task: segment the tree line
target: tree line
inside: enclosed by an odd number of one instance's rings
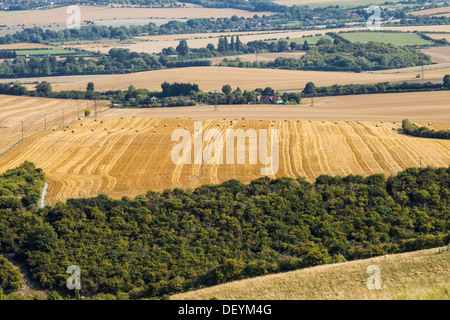
[[[374,84],[351,84],[326,86],[316,87],[313,82],[308,82],[302,92],[302,97],[309,97],[332,96],[346,95],[365,94],[384,93],[407,92],[434,91],[445,90],[450,90],[450,75],[445,75],[442,83],[433,83],[429,82],[425,83],[415,83],[411,82],[395,83],[385,82]]]
[[[293,70],[327,71],[356,72],[402,68],[432,64],[431,57],[414,48],[374,42],[370,42],[366,44],[360,43],[348,43],[340,41],[336,39],[333,43],[324,44],[309,48],[305,55],[300,58],[291,58],[279,57],[272,61],[253,61],[255,62],[242,61],[238,58],[234,60],[228,60],[222,61],[221,66],[240,67],[247,68],[251,67],[258,68],[275,68]]]
[[[440,139],[450,139],[450,129],[444,130],[437,130],[439,131],[423,126],[419,127],[419,126],[415,124],[410,122],[407,118],[402,121],[402,132],[405,134],[417,137],[431,138]]]
[[[30,184],[31,188],[26,190],[26,195],[39,194],[34,186],[41,186],[44,174],[28,162],[0,177],[4,196],[15,200],[15,206],[0,205],[0,252],[12,254],[27,267],[33,280],[48,290],[56,290],[64,297],[75,297],[66,287],[67,267],[75,264],[81,268],[81,290],[76,294],[99,298],[160,299],[167,295],[246,278],[326,264],[436,247],[445,245],[450,241],[449,202],[450,168],[410,168],[388,178],[380,174],[367,176],[351,175],[344,177],[321,175],[312,184],[301,177],[271,179],[263,177],[246,184],[236,180],[230,180],[218,185],[204,185],[192,190],[173,189],[162,192],[150,191],[133,199],[124,196],[121,200],[114,200],[104,195],[85,199],[71,199],[38,210],[36,202],[28,204],[18,199],[21,192],[14,192],[14,184]]]

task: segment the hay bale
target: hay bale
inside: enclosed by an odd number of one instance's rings
[[[139,129],[134,130],[137,132],[139,132]]]
[[[93,127],[92,129],[91,127],[91,131],[94,131]]]
[[[154,130],[153,129],[153,133],[156,133],[158,131]]]
[[[178,127],[182,126],[180,125],[182,124],[177,124]]]
[[[164,124],[164,127],[167,127],[168,125],[169,124]]]

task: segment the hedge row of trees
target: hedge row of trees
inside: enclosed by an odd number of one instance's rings
[[[41,58],[35,57],[28,59],[24,57],[18,57],[13,60],[4,60],[0,65],[0,77],[6,78],[21,77],[59,76],[66,75],[96,74],[126,73],[155,70],[165,68],[175,68],[199,66],[208,66],[212,65],[211,61],[205,60],[179,60],[177,57],[157,56],[145,53],[130,52],[128,49],[114,48],[110,50],[108,55],[102,55],[98,58],[92,59],[81,57],[68,56],[67,58],[59,60],[55,57],[45,57]]]
[[[0,253],[0,301],[4,290],[16,290],[20,288],[23,283],[23,278],[19,271],[4,257]]]
[[[254,62],[242,61],[238,58],[235,60],[224,60],[220,65],[224,66],[241,67],[274,68],[293,70],[334,71],[344,71],[357,72],[373,70],[393,69],[425,65],[432,64],[431,57],[413,48],[375,42],[370,42],[366,44],[360,43],[347,43],[336,41],[331,44],[325,44],[310,48],[304,56],[299,59],[279,57],[273,61],[256,61]]]
[[[440,139],[450,139],[450,129],[437,131],[424,126],[420,127],[418,125],[411,123],[408,119],[404,119],[402,123],[402,129],[403,133],[409,135],[417,137],[433,138]]]
[[[72,199],[39,210],[33,205],[17,208],[0,208],[0,251],[13,253],[28,266],[33,279],[45,288],[59,291],[64,295],[69,294],[66,288],[67,270],[68,265],[78,265],[81,270],[81,294],[111,294],[134,299],[143,298],[161,298],[166,295],[245,278],[325,264],[371,257],[441,246],[450,242],[450,188],[450,168],[410,168],[386,179],[383,175],[334,177],[321,176],[312,184],[301,178],[257,179],[246,185],[234,179],[218,185],[204,185],[192,191],[179,189],[167,190],[161,193],[150,191],[133,199],[125,197],[120,200],[113,200],[104,195],[87,199]],[[41,174],[27,164],[27,168],[36,174]],[[8,177],[0,176],[0,180],[7,181]],[[15,170],[24,170],[23,165]]]
[[[302,92],[302,97],[334,96],[341,95],[367,94],[380,93],[411,92],[446,90],[450,90],[450,74],[443,77],[443,83],[410,83],[406,82],[400,83],[395,83],[385,82],[374,84],[352,84],[340,85],[336,84],[331,86],[316,87],[313,82],[308,82]]]

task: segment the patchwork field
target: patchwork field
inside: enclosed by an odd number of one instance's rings
[[[353,7],[365,5],[370,6],[368,5],[375,4],[381,4],[387,2],[384,0],[327,0],[274,0],[273,2],[277,3],[277,4],[289,6],[298,5],[298,6],[307,5],[312,8],[330,6],[334,6],[338,5],[342,7]],[[400,2],[400,0],[395,0],[390,2]]]
[[[326,265],[238,281],[200,290],[174,295],[169,300],[208,300],[214,297],[220,300],[330,300],[419,299],[448,299],[450,286],[448,275],[448,270],[450,263],[450,252],[438,254],[438,248],[418,251],[336,264]],[[380,267],[381,289],[377,290],[369,290],[366,283],[370,275],[366,271],[371,264]]]
[[[232,9],[196,8],[191,7],[185,8],[118,8],[108,7],[80,6],[81,14],[81,21],[94,21],[120,19],[157,18],[173,19],[180,18],[208,18],[212,17],[217,18],[230,18],[234,15],[241,17],[251,17],[257,12],[251,12],[242,10]],[[0,25],[16,26],[19,22],[25,24],[25,27],[32,27],[34,23],[37,26],[56,26],[58,25],[65,26],[68,19],[72,13],[67,13],[67,7],[63,7],[47,10],[6,11],[0,12]],[[258,12],[259,15],[270,15],[273,13],[263,12]]]
[[[442,7],[438,8],[435,8],[417,11],[410,13],[413,15],[424,15],[439,16],[443,16],[450,17],[450,7]]]
[[[161,84],[165,81],[170,82],[188,82],[198,84],[201,90],[206,91],[221,90],[223,85],[229,84],[234,88],[239,87],[243,90],[253,90],[257,88],[264,88],[269,86],[276,90],[303,90],[307,82],[312,81],[318,86],[338,84],[390,82],[412,80],[416,80],[417,69],[391,71],[367,73],[303,71],[272,69],[264,69],[221,67],[191,67],[193,68],[169,69],[128,74],[93,77],[92,76],[41,78],[40,81],[46,80],[52,83],[54,91],[69,90],[85,90],[87,82],[94,81],[96,90],[103,91],[114,89],[126,89],[132,84],[137,88],[146,88],[150,90],[161,90]],[[445,68],[438,68],[432,70],[426,69],[425,75],[426,79],[437,79],[441,81],[446,74],[450,74],[450,65]],[[34,79],[22,79],[25,83]],[[12,80],[4,80],[8,82]]]
[[[296,31],[270,32],[266,31],[262,32],[240,33],[216,33],[206,34],[184,35],[171,35],[155,36],[135,37],[133,43],[123,43],[118,41],[107,43],[88,43],[67,46],[85,50],[106,53],[113,47],[124,48],[133,51],[151,53],[159,53],[162,49],[170,47],[176,47],[179,43],[179,39],[186,39],[190,48],[201,48],[205,47],[210,43],[217,45],[219,37],[223,35],[239,35],[241,42],[246,43],[250,41],[260,40],[262,41],[270,39],[286,39],[287,36],[291,39],[298,39],[304,36],[311,36],[324,35],[331,31],[328,29],[317,29],[319,30]],[[450,32],[450,25],[441,25],[439,26],[417,26],[395,27],[385,27],[384,30],[393,30],[405,32],[412,31],[437,32]],[[337,28],[332,30],[332,32],[367,30],[366,26],[359,26],[348,28]]]
[[[16,147],[0,157],[0,173],[12,168],[27,160],[31,161],[46,172],[49,185],[46,201],[52,203],[70,198],[93,196],[104,193],[116,198],[141,194],[147,191],[178,187],[187,188],[209,183],[219,183],[233,178],[248,182],[261,176],[261,169],[267,167],[260,164],[248,164],[248,153],[246,164],[205,164],[203,178],[200,164],[173,164],[170,153],[178,141],[171,141],[172,132],[177,129],[187,130],[193,135],[195,118],[189,119],[139,117],[138,110],[111,110],[95,119],[91,118],[72,122],[65,130],[44,132],[26,139]],[[424,166],[447,166],[450,162],[450,141],[409,137],[397,133],[400,123],[369,121],[329,121],[265,120],[261,108],[259,120],[243,120],[234,114],[232,126],[229,119],[223,120],[205,119],[201,116],[203,130],[214,128],[224,133],[226,129],[278,129],[280,134],[279,169],[276,176],[305,177],[311,181],[321,174],[338,175],[358,174],[365,175],[377,173],[392,174],[411,166],[419,166],[420,157]],[[299,108],[289,119],[301,118],[304,110],[312,108],[305,106]],[[450,122],[447,109],[441,110],[442,119]],[[250,108],[249,116],[255,116],[260,106]],[[437,117],[438,112],[423,109],[423,117],[430,113]],[[384,107],[385,111],[396,103]],[[353,117],[358,117],[356,109]],[[209,145],[204,141],[203,147]]]

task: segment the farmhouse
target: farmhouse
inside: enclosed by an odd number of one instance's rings
[[[283,99],[281,97],[277,96],[258,96],[258,101],[263,102],[261,103],[274,104],[281,104],[283,103]]]

